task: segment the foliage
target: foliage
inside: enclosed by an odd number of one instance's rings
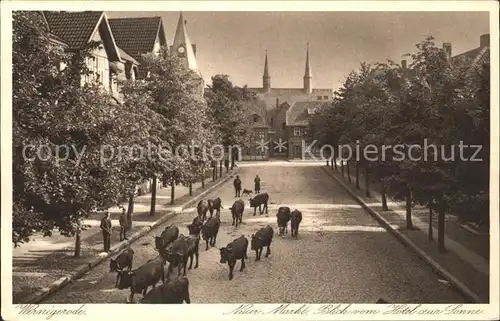
[[[467,221],[488,223],[489,153],[489,56],[484,57],[477,64],[467,59],[449,59],[443,50],[435,46],[430,36],[417,45],[417,51],[410,55],[413,62],[406,69],[391,61],[370,65],[362,64],[359,70],[349,74],[332,103],[319,109],[311,120],[310,126],[321,143],[359,145],[361,152],[368,143],[378,147],[378,160],[365,162],[370,168],[372,179],[384,182],[395,198],[404,199],[411,192],[413,202],[450,212]],[[458,147],[461,141],[465,145],[483,145],[482,151],[475,157],[482,158],[480,162],[465,161],[460,159]],[[408,159],[410,147],[415,144],[421,145],[422,149],[412,149],[414,160]],[[402,161],[394,150],[396,144],[401,144],[398,150],[407,156]],[[470,158],[476,149],[464,149],[464,158]],[[450,156],[452,146],[456,146],[454,162],[445,159]],[[390,146],[382,160],[381,145]],[[436,151],[430,146],[424,154],[424,144],[437,146]],[[360,154],[362,163],[365,158]]]

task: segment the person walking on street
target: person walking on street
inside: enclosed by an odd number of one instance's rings
[[[100,228],[102,229],[104,245],[104,252],[109,252],[110,248],[111,231],[112,227],[111,221],[109,217],[110,217],[110,213],[106,211],[106,213],[102,220],[101,221]]]
[[[122,212],[119,218],[120,230],[120,241],[127,240],[129,239],[126,236],[127,224],[127,220],[125,208],[124,209],[123,207]]]
[[[254,180],[255,186],[255,192],[256,194],[260,193],[260,179],[258,175],[257,174]]]
[[[240,197],[241,189],[241,185],[242,183],[239,177],[239,175],[238,174],[233,182],[233,183],[235,190],[235,197]]]

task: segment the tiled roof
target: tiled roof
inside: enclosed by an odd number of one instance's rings
[[[252,124],[253,129],[254,128],[265,128],[269,127],[267,121],[267,107],[265,102],[261,100],[251,100],[253,101],[246,102],[243,107],[248,117],[251,117],[256,114],[261,118],[258,122]]]
[[[92,35],[96,28],[98,23],[103,15],[103,11],[87,11],[77,12],[55,11],[44,11],[43,13],[48,24],[51,32],[64,41],[68,45],[70,49],[79,49],[89,42]]]
[[[299,102],[295,102],[288,110],[286,114],[286,126],[307,126],[309,123],[309,116],[312,111],[319,106],[325,103],[325,101],[303,101]]]
[[[120,48],[118,46],[118,50],[120,54],[120,56],[121,58],[136,65],[140,65],[139,64],[136,59],[135,59]]]
[[[265,93],[263,88],[248,88],[250,91],[255,92],[260,99],[265,101],[269,110],[270,110],[276,107],[276,98],[279,98],[279,103],[287,102],[291,105],[297,101],[317,101],[317,96],[327,96],[332,99],[333,95],[333,89],[324,89],[326,88],[313,89],[311,94],[308,95],[302,88],[271,88],[270,92]]]
[[[141,54],[152,52],[161,22],[161,17],[142,17],[140,18],[124,18],[108,19],[116,44],[123,50],[136,59],[138,59]]]

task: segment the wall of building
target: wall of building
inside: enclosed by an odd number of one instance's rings
[[[269,149],[262,149],[258,148],[257,142],[263,140],[264,142],[269,139],[268,130],[267,128],[254,128],[252,134],[250,147],[244,148],[242,150],[242,154],[239,160],[268,160],[269,156]],[[267,147],[272,148],[270,143]]]
[[[97,48],[91,53],[91,57],[87,58],[86,62],[88,67],[90,71],[94,72],[94,74],[82,77],[82,82],[84,83],[98,80],[106,91],[110,92],[110,78],[109,61],[108,56],[103,43],[99,48]],[[91,40],[96,41],[102,41],[102,37],[99,28],[98,29]]]

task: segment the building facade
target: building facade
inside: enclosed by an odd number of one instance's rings
[[[263,83],[262,88],[249,88],[258,98],[258,104],[265,106],[266,112],[266,122],[268,130],[265,135],[269,141],[269,147],[267,151],[269,157],[279,157],[292,159],[297,158],[301,158],[302,152],[302,145],[298,143],[305,137],[302,133],[307,134],[308,122],[308,117],[316,107],[324,103],[333,99],[333,88],[314,88],[313,81],[312,70],[310,64],[309,44],[306,49],[305,66],[302,88],[276,88],[272,87],[271,76],[268,59],[268,55],[266,50],[265,56],[264,69],[262,81]],[[254,128],[254,132],[265,130],[263,126],[258,128]]]

